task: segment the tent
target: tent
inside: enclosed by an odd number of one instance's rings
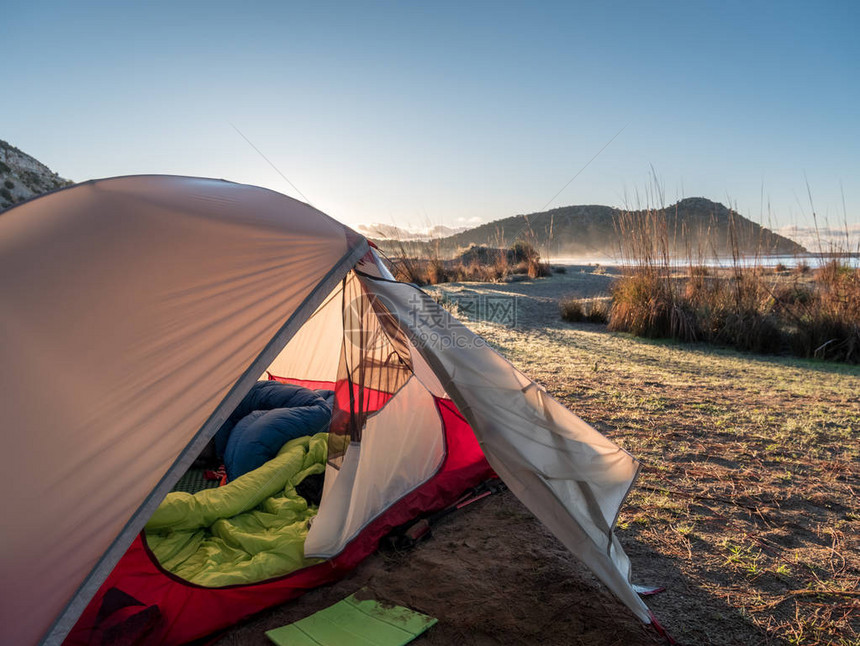
[[[570,412],[502,358],[416,286],[396,282],[364,238],[311,206],[266,189],[218,180],[167,176],[133,176],[91,181],[35,198],[0,215],[0,375],[0,408],[3,412],[2,553],[4,588],[0,605],[0,640],[4,643],[87,643],[111,599],[128,608],[158,609],[164,643],[188,642],[343,574],[372,552],[390,528],[455,501],[461,493],[495,471],[518,498],[646,624],[651,616],[630,582],[630,563],[612,531],[617,513],[639,470],[637,461]],[[155,564],[140,535],[146,521],[255,381],[269,377],[311,386],[327,386],[336,391],[322,504],[306,538],[305,553],[325,560],[274,580],[214,588],[188,584]]]

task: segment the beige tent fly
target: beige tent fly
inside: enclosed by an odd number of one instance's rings
[[[0,215],[0,409],[3,415],[2,544],[3,593],[0,602],[0,642],[12,644],[61,643],[152,513],[255,381],[267,373],[311,381],[335,382],[346,374],[351,386],[389,393],[385,405],[371,415],[353,409],[340,449],[330,451],[322,502],[305,544],[306,555],[334,558],[377,518],[437,472],[448,450],[435,402],[448,401],[470,425],[488,462],[514,494],[646,624],[650,613],[630,584],[630,563],[612,532],[617,513],[637,474],[638,462],[549,396],[415,286],[395,282],[363,237],[308,205],[268,190],[216,180],[165,176],[135,176],[87,182],[25,203]]]

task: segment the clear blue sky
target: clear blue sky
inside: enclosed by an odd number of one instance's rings
[[[0,22],[3,63],[0,78],[0,136],[73,180],[137,173],[171,173],[219,177],[266,186],[299,197],[231,127],[233,122],[315,205],[347,223],[456,224],[539,210],[620,128],[627,128],[550,206],[589,203],[633,206],[648,187],[652,164],[665,189],[667,203],[684,196],[704,196],[732,204],[757,220],[770,201],[775,226],[811,223],[805,175],[821,220],[842,222],[842,183],[850,223],[860,222],[860,2],[500,2],[248,2],[48,3],[5,1]]]

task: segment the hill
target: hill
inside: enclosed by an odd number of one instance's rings
[[[0,140],[0,211],[38,195],[73,184],[70,180],[61,177],[39,161],[3,140]]]
[[[612,207],[596,205],[580,205],[556,208],[548,211],[504,218],[449,236],[437,239],[422,247],[414,243],[407,246],[409,252],[419,254],[432,250],[443,256],[450,256],[471,245],[509,246],[518,240],[530,241],[545,255],[552,257],[618,257],[623,239],[630,230],[647,221],[654,214],[643,211],[623,211]],[[660,212],[661,219],[665,216],[665,227],[671,253],[686,256],[689,250],[695,255],[727,255],[731,253],[733,235],[742,254],[749,255],[756,253],[789,255],[806,252],[801,245],[754,222],[720,204],[704,198],[686,198]],[[383,242],[383,247],[397,254],[399,243]]]

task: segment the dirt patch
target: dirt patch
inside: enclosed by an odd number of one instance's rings
[[[218,643],[222,645],[267,644],[263,631],[303,618],[334,603],[366,586],[367,596],[407,607],[440,619],[438,623],[415,643],[429,646],[519,644],[569,645],[574,644],[660,644],[659,640],[612,597],[590,572],[578,563],[508,491],[480,501],[444,519],[435,527],[431,538],[404,552],[381,551],[366,560],[348,577],[335,584],[312,591],[301,598],[240,625]]]

